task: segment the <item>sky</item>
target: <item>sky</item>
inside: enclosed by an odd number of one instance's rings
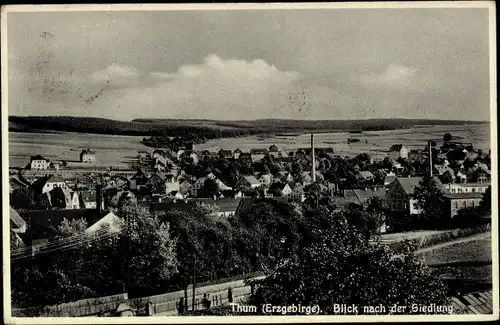
[[[429,9],[359,9],[156,11],[10,12],[7,17],[9,115],[57,115],[101,117],[123,120],[139,118],[184,118],[232,120],[269,118],[326,119],[389,118],[393,117],[478,120],[489,120],[489,69],[488,10],[481,8]]]

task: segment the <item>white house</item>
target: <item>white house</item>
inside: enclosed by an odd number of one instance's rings
[[[47,159],[46,159],[40,155],[35,155],[37,156],[32,156],[30,159],[30,167],[31,169],[40,170],[48,169],[50,165],[50,161]]]
[[[273,182],[273,175],[271,174],[264,174],[260,176],[258,180],[259,180],[260,185],[266,187],[270,186]]]

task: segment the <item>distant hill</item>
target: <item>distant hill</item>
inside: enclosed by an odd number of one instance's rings
[[[387,119],[339,120],[307,120],[273,119],[246,120],[234,121],[209,120],[195,119],[191,120],[183,119],[137,119],[130,121],[119,121],[110,119],[89,117],[49,116],[9,116],[9,132],[75,132],[101,134],[146,136],[157,135],[180,136],[190,133],[195,133],[202,137],[209,138],[240,136],[255,134],[269,134],[279,132],[337,132],[357,130],[366,131],[387,130],[409,128],[421,125],[448,125],[483,124],[489,122],[477,121],[445,120],[415,119],[403,119],[399,118]]]

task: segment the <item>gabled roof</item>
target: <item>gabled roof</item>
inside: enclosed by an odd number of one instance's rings
[[[393,144],[389,150],[390,151],[399,151],[403,148],[403,144],[394,144],[394,146]]]
[[[244,179],[252,185],[260,185],[260,182],[253,176],[244,176]]]
[[[358,175],[364,178],[374,178],[374,175],[369,171],[360,171],[359,170]]]
[[[29,210],[20,212],[21,217],[26,221],[30,228],[30,233],[33,239],[48,238],[53,232],[62,222],[65,218],[69,220],[84,218],[87,222],[87,226],[91,226],[96,222],[109,213],[109,211],[103,211],[99,213],[96,209],[74,209],[72,210]]]
[[[151,177],[150,176],[149,173],[142,168],[138,168],[135,174],[130,178],[131,180],[134,179],[138,178],[138,175],[142,175],[147,178]]]
[[[264,178],[266,181],[271,182],[272,178],[272,175],[270,174],[263,174],[258,178]]]
[[[421,177],[407,177],[405,178],[397,178],[397,180],[407,195],[412,195],[414,192],[415,188],[419,186],[420,183],[423,178]]]
[[[89,149],[85,149],[81,151],[81,155],[85,154],[90,155],[94,155],[95,153],[95,152]]]
[[[384,189],[375,189],[377,190],[371,189],[362,190],[360,189],[354,189],[353,191],[360,202],[365,202],[365,200],[368,200],[377,197],[381,199],[384,198],[386,193]]]
[[[391,184],[395,179],[396,181],[397,176],[395,175],[387,175],[384,180],[384,184],[387,185]]]
[[[32,156],[30,157],[30,161],[37,160],[42,160],[49,161],[49,160],[45,158],[40,155],[35,155],[37,156]]]
[[[287,183],[277,182],[276,182],[272,184],[271,185],[269,189],[270,191],[274,190],[278,190],[281,191],[286,187]]]
[[[419,186],[420,182],[423,178],[424,177],[400,177],[402,178],[397,178],[397,180],[407,195],[413,195],[415,188]],[[438,188],[444,193],[446,192],[446,189],[438,177],[434,176],[433,175],[433,180],[435,181]]]
[[[24,219],[22,219],[18,212],[11,207],[10,208],[10,219],[11,223],[15,225],[18,229],[21,229],[26,227],[26,223]]]

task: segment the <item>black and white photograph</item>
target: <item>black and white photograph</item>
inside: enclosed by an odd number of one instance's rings
[[[499,318],[498,265],[496,27],[495,2],[434,2],[278,3],[270,4],[18,5],[2,6],[2,156],[4,321],[9,324],[110,323],[216,323],[494,320]]]

